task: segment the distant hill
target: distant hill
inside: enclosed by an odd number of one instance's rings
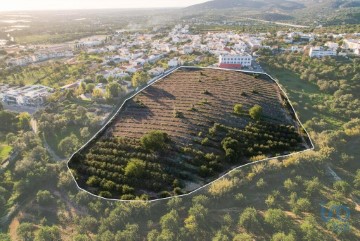
[[[284,0],[214,0],[200,4],[194,5],[187,8],[189,10],[217,10],[221,9],[242,8],[246,8],[254,10],[260,10],[273,9],[271,10],[277,9],[286,11],[305,8],[304,4],[299,2]]]
[[[248,17],[271,21],[296,21],[300,23],[305,23],[310,24],[314,23],[329,24],[339,23],[346,24],[359,24],[360,20],[358,16],[360,12],[360,0],[212,0],[207,2],[191,6],[183,9],[183,13],[188,15],[197,14],[207,14],[213,17],[216,16],[226,18]]]
[[[360,7],[360,0],[214,0],[203,3],[194,5],[185,9],[190,11],[219,10],[239,8],[246,9],[254,11],[267,11],[269,10],[281,12],[291,12],[297,10],[317,8],[317,7],[326,8],[336,9],[347,8]]]

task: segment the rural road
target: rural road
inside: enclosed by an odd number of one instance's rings
[[[268,23],[271,23],[279,25],[286,26],[301,28],[308,28],[311,26],[299,25],[294,24],[279,22],[277,22],[264,20],[252,18],[245,18],[245,19],[257,21]]]

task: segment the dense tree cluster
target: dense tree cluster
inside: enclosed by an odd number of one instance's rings
[[[354,58],[349,60],[345,59],[339,59],[327,57],[319,59],[317,58],[310,58],[306,55],[295,54],[287,54],[263,56],[259,57],[259,61],[274,69],[283,71],[286,70],[293,72],[300,76],[301,81],[307,81],[315,85],[323,92],[331,95],[332,97],[314,106],[317,110],[322,111],[327,108],[331,114],[341,115],[345,117],[352,118],[358,117],[360,113],[359,92],[357,91],[359,87],[360,69],[360,58]]]
[[[178,148],[172,142],[170,138],[166,133],[159,131],[152,131],[146,134],[138,140],[126,138],[105,138],[98,141],[85,152],[75,157],[70,164],[72,169],[77,173],[81,185],[85,185],[92,190],[97,190],[98,194],[104,196],[131,199],[136,197],[147,198],[150,193],[157,192],[158,197],[165,197],[169,195],[177,195],[182,193],[183,183],[192,180],[194,176],[199,176],[205,179],[213,177],[220,173],[229,165],[245,163],[247,158],[264,155],[276,155],[280,153],[289,152],[301,149],[302,138],[293,126],[274,124],[267,122],[251,122],[243,129],[232,128],[216,123],[209,130],[209,134],[199,144],[217,149],[219,153],[207,152],[189,147]],[[174,161],[174,153],[183,153],[186,165]]]

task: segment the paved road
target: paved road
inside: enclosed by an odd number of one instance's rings
[[[308,28],[311,26],[299,25],[289,23],[277,22],[264,20],[251,18],[245,18],[245,19],[257,21],[268,23],[276,24],[278,25],[287,26],[301,28]]]

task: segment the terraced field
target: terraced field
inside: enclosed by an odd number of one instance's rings
[[[186,193],[211,181],[232,168],[248,162],[250,158],[258,156],[269,157],[306,149],[307,137],[299,126],[286,99],[276,84],[265,75],[252,74],[214,69],[198,69],[182,68],[147,88],[125,104],[116,119],[86,148],[76,155],[69,163],[70,168],[74,170],[79,185],[85,189],[100,196],[125,199],[143,198],[150,199]],[[249,110],[256,105],[261,107],[261,117],[256,118],[249,116]],[[237,103],[241,105],[240,112],[234,113],[234,107]]]

